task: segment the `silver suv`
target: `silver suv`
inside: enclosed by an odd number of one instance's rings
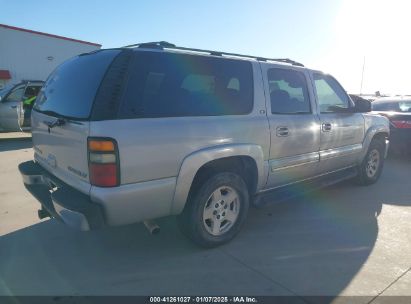
[[[332,76],[309,69],[289,59],[271,59],[212,51],[183,48],[163,42],[134,45],[122,48],[101,50],[78,56],[60,65],[49,77],[38,97],[32,112],[32,132],[34,148],[34,160],[19,165],[26,187],[41,203],[40,217],[53,216],[70,226],[85,230],[141,222],[153,228],[153,219],[175,214],[184,234],[201,246],[210,247],[222,244],[233,238],[244,224],[250,205],[262,206],[267,202],[282,198],[301,182],[320,187],[355,176],[362,185],[376,182],[381,174],[388,144],[389,124],[386,118],[368,113],[371,104],[354,104],[343,88]]]

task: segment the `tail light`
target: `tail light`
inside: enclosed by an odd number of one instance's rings
[[[396,119],[391,115],[383,113],[378,113],[381,115],[389,119],[390,124],[395,128],[404,129],[411,129],[411,121],[409,120],[398,120],[398,118]]]
[[[120,185],[120,171],[118,151],[116,142],[112,139],[102,138],[88,138],[88,151],[89,169],[90,183],[93,185],[103,187],[114,187]]]
[[[397,128],[404,129],[411,129],[411,121],[403,120],[391,120],[392,125]]]

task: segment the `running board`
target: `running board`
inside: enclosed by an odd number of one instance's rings
[[[255,207],[260,208],[274,203],[278,203],[294,198],[302,196],[303,194],[311,192],[340,182],[346,180],[353,178],[358,174],[356,167],[352,167],[347,169],[332,173],[319,177],[313,179],[308,181],[300,182],[290,185],[278,188],[261,193],[257,194],[254,199],[253,204]]]

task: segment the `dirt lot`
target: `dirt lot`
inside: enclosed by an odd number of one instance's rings
[[[380,182],[369,187],[359,187],[347,182],[291,200],[264,208],[251,210],[247,223],[240,235],[229,244],[216,249],[205,250],[195,247],[180,234],[172,217],[158,221],[163,231],[157,236],[150,236],[142,224],[84,233],[76,232],[53,220],[38,221],[36,213],[39,205],[24,188],[17,170],[17,164],[32,157],[31,143],[28,139],[18,141],[0,141],[0,295],[217,295],[222,294],[237,295],[362,295],[355,302],[378,302],[381,295],[411,295],[411,166],[411,159],[388,159]]]

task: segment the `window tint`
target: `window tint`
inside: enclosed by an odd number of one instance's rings
[[[89,117],[95,96],[101,81],[110,63],[119,52],[118,50],[107,50],[94,53],[82,55],[73,58],[66,61],[58,67],[49,77],[41,90],[33,109],[43,112],[48,111],[54,112],[60,115],[80,119],[84,119]]]
[[[270,92],[271,108],[272,114],[293,114],[310,113],[310,103],[308,95],[307,85],[305,77],[303,73],[297,71],[275,68],[268,70],[268,77]]]
[[[372,103],[372,109],[376,111],[399,111],[399,106],[397,102],[378,102],[376,103]]]
[[[314,74],[314,79],[320,111],[321,113],[334,112],[339,112],[338,110],[342,108],[347,109],[350,103],[348,96],[340,85],[331,77],[326,75],[320,74]]]
[[[24,92],[24,87],[22,86],[20,87],[18,87],[12,90],[8,96],[6,97],[5,102],[20,102],[22,99]]]
[[[389,101],[387,102],[376,102],[372,104],[372,109],[376,111],[387,111],[406,112],[411,112],[411,101]]]
[[[130,72],[129,82],[125,95],[125,101],[122,107],[120,116],[124,118],[145,117],[145,118],[191,116],[207,116],[248,114],[252,109],[253,103],[253,82],[251,64],[245,61],[192,55],[157,52],[143,52],[137,51],[135,55],[135,59]]]
[[[182,83],[181,88],[186,90],[191,93],[213,94],[214,94],[215,90],[215,77],[216,76],[191,74],[184,78],[184,79]]]
[[[411,101],[404,101],[399,103],[399,107],[401,112],[411,112]]]

